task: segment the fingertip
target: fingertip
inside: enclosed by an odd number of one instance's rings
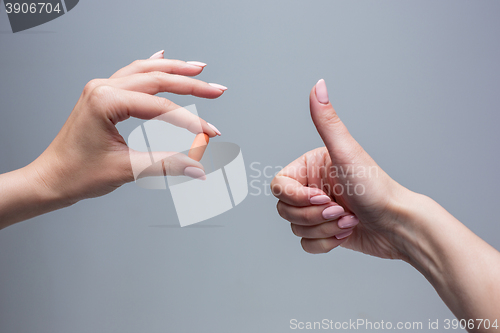
[[[228,88],[222,85],[215,83],[208,83],[210,86],[223,92],[225,92]]]
[[[304,251],[310,254],[325,254],[329,252],[338,246],[338,240],[333,237],[337,242],[332,242],[330,238],[326,239],[314,239],[302,238],[301,241],[301,245]]]
[[[164,59],[164,50],[160,50],[162,51],[159,51],[152,55],[149,59]]]
[[[331,202],[331,198],[328,196],[323,194],[319,194],[319,195],[312,196],[309,201],[313,205],[322,205]]]
[[[207,66],[207,64],[202,62],[196,61],[187,61],[186,63],[193,66],[200,67],[202,69]]]
[[[196,76],[202,73],[203,69],[203,67],[191,65],[187,63],[185,63],[179,65],[179,71],[178,69],[179,74],[192,77]]]
[[[220,131],[213,125],[200,118],[202,121],[201,131],[208,135],[210,139],[221,135]]]
[[[353,232],[352,228],[351,230],[346,231],[336,235],[335,236],[336,239],[341,240],[347,239],[347,237],[349,237]]]
[[[331,198],[322,190],[316,187],[312,187],[304,186],[303,189],[304,190],[308,200],[310,204],[317,204],[319,205],[327,203],[331,201]]]
[[[206,176],[205,171],[201,169],[196,167],[189,166],[184,169],[184,175],[191,178],[202,180],[206,180]]]
[[[316,84],[314,89],[316,98],[317,101],[322,104],[325,105],[329,104],[329,99],[328,92],[325,80],[324,79],[320,79]]]
[[[199,97],[203,97],[209,99],[214,99],[218,98],[224,94],[224,91],[221,90],[216,88],[210,87],[208,91],[208,93],[203,96],[199,96]]]
[[[221,136],[221,132],[213,125],[212,124],[207,122],[207,125],[219,136]]]

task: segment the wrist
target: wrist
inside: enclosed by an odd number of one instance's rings
[[[41,205],[52,208],[49,211],[70,206],[79,200],[72,200],[63,190],[64,186],[61,183],[61,179],[53,166],[42,159],[39,158],[29,165],[22,169],[26,180],[39,201]]]
[[[34,165],[31,164],[23,168],[4,174],[0,175],[0,230],[11,225],[60,208],[68,205],[67,201],[61,199],[57,192],[47,186],[44,182]]]
[[[437,203],[434,200],[427,196],[413,192],[403,187],[402,186],[396,198],[392,203],[391,207],[394,244],[401,255],[401,259],[410,264],[422,273],[428,280],[433,280],[439,277],[442,266],[440,262],[440,249],[443,245],[442,240],[446,238],[444,230],[449,229],[454,222],[442,216],[447,212]]]
[[[438,290],[447,284],[446,280],[450,270],[455,268],[462,257],[458,254],[466,240],[475,236],[471,231],[456,219],[435,201],[429,197],[403,188],[405,190],[398,197],[394,205],[394,243],[398,250],[402,254],[401,258],[422,273],[426,278]]]
[[[490,318],[494,320],[499,301],[491,296],[499,293],[498,284],[500,253],[477,236],[436,202],[429,197],[406,190],[395,201],[393,207],[394,218],[393,243],[401,254],[403,259],[421,272],[432,285],[451,310],[459,319],[482,318]]]

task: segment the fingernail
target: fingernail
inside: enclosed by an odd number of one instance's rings
[[[343,239],[349,236],[353,233],[353,230],[351,230],[335,235],[336,238],[340,240],[341,239]]]
[[[189,177],[197,179],[206,180],[206,175],[204,171],[202,169],[194,167],[186,167],[184,170],[184,175]]]
[[[317,82],[316,87],[316,96],[319,102],[323,104],[328,104],[329,102],[329,98],[327,88],[324,79],[321,79]]]
[[[202,68],[206,66],[208,64],[202,63],[204,62],[192,61],[188,61],[185,63],[192,65],[200,67],[202,67]]]
[[[158,52],[151,56],[150,59],[164,59],[164,50],[162,50]]]
[[[226,91],[228,88],[219,84],[214,83],[210,83],[208,84],[215,88],[219,89],[223,91]]]
[[[213,125],[207,122],[207,125],[214,130],[217,134],[217,135],[221,136],[221,132]]]
[[[325,204],[331,201],[330,197],[329,197],[326,195],[317,195],[319,196],[315,196],[310,199],[310,203],[313,204],[318,205]]]
[[[341,228],[350,228],[355,226],[359,223],[359,219],[355,216],[353,215],[349,215],[343,217],[338,220],[338,227]]]
[[[343,208],[343,207],[336,205],[335,206],[331,206],[323,210],[322,214],[323,218],[327,220],[334,219],[340,216],[345,212]]]

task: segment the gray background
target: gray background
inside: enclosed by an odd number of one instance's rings
[[[410,189],[430,195],[491,245],[500,248],[498,216],[498,130],[500,1],[180,1],[82,1],[71,12],[51,22],[23,33],[11,34],[4,8],[0,12],[0,173],[28,165],[47,147],[63,124],[88,80],[109,75],[137,58],[146,58],[163,48],[169,58],[208,62],[201,79],[230,87],[219,100],[209,101],[187,96],[168,96],[181,106],[196,103],[200,115],[217,126],[224,134],[219,140],[238,143],[242,148],[249,176],[257,176],[249,167],[252,162],[260,162],[262,166],[283,166],[305,152],[322,145],[308,114],[308,93],[319,78],[326,79],[332,102],[353,135],[390,175]],[[315,256],[304,253],[289,226],[275,211],[276,200],[269,195],[249,196],[239,207],[193,228],[174,228],[177,218],[168,192],[148,191],[129,183],[106,197],[88,200],[0,231],[0,332],[289,332],[289,319],[312,321],[327,318],[336,321],[364,318],[374,321],[423,321],[454,318],[427,281],[415,270],[403,262],[378,259],[343,249]],[[141,121],[131,120],[119,126],[125,138]],[[262,175],[260,182],[271,181]]]

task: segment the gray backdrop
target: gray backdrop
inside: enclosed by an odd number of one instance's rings
[[[303,153],[322,144],[310,119],[307,94],[320,77],[326,80],[332,102],[353,135],[392,177],[411,189],[433,197],[486,241],[500,249],[497,207],[499,120],[500,1],[167,1],[108,1],[86,0],[64,16],[26,32],[11,34],[3,4],[0,13],[0,173],[28,165],[48,146],[66,120],[87,81],[109,75],[137,58],[146,58],[163,48],[168,58],[208,62],[201,79],[230,87],[219,100],[203,100],[188,96],[168,96],[179,105],[196,104],[200,115],[217,126],[224,134],[219,140],[238,143],[242,148],[249,176],[258,176],[249,166],[254,162],[273,167],[284,166]],[[404,262],[383,260],[339,248],[326,255],[310,255],[303,252],[288,223],[277,216],[274,196],[251,195],[235,209],[192,228],[175,228],[177,218],[169,192],[145,190],[129,183],[106,197],[88,200],[0,231],[0,332],[289,332],[289,320],[313,321],[327,318],[338,322],[363,318],[374,321],[423,321],[454,318],[424,277]],[[119,125],[125,138],[141,121],[131,120]],[[271,179],[263,175],[257,179],[263,190]]]

